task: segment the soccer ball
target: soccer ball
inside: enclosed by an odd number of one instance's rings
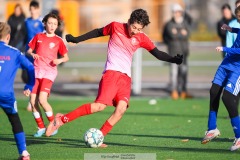
[[[99,129],[95,128],[91,128],[85,132],[84,136],[84,140],[86,145],[91,148],[96,148],[101,146],[103,142],[104,138],[103,134]]]

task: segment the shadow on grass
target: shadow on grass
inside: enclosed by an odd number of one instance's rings
[[[73,148],[90,149],[85,145],[83,140],[75,139],[62,138],[62,139],[54,137],[42,137],[38,138],[32,137],[27,136],[27,146],[34,145],[55,144],[59,144],[61,148],[65,148],[65,147],[69,148]],[[199,148],[181,147],[161,146],[151,146],[131,144],[115,143],[111,142],[107,142],[105,143],[109,145],[109,147],[113,146],[115,147],[119,146],[124,147],[134,147],[145,148],[151,150],[160,150],[173,151],[194,152],[219,153],[230,153],[229,149],[221,149],[215,148],[217,149],[203,148]],[[188,139],[198,141],[199,141],[200,144],[201,138],[196,137],[176,136],[172,136],[152,135],[144,135],[132,134],[128,134],[110,133],[110,135],[123,136],[147,137],[160,138],[182,139]],[[6,141],[15,142],[13,136],[11,139],[10,137],[13,135],[7,134],[1,134],[0,136],[0,140],[2,141]],[[228,142],[232,141],[226,138],[219,138],[214,141],[224,142]],[[161,143],[160,140],[159,143]],[[11,145],[15,145],[15,143],[14,144]]]
[[[186,139],[192,140],[194,141],[198,141],[200,143],[202,139],[202,136],[201,138],[199,137],[182,136],[177,136],[161,135],[146,135],[134,134],[130,134],[114,133],[109,133],[109,135],[124,136],[140,137],[151,138],[162,138],[177,139],[181,140]],[[217,138],[213,140],[216,142],[233,142],[233,140],[226,138]]]

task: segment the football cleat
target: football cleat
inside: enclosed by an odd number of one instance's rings
[[[54,134],[54,132],[57,132],[55,131],[59,129],[58,128],[64,124],[61,119],[61,117],[64,115],[60,113],[57,113],[55,117],[54,116],[54,120],[50,122],[47,128],[46,132],[46,136],[48,137]]]
[[[30,160],[30,155],[26,150],[22,152],[22,156],[21,154],[19,158],[17,159],[19,160]]]
[[[233,151],[238,150],[240,147],[240,138],[235,138],[235,139],[232,146],[231,146],[230,150]]]
[[[213,139],[218,137],[219,135],[220,137],[220,132],[217,128],[213,130],[206,131],[205,136],[201,142],[202,144],[206,144],[207,143]]]
[[[36,137],[40,137],[46,132],[46,128],[43,128],[39,129],[38,127],[38,131],[32,136]]]

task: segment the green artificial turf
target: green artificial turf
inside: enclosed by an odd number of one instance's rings
[[[110,153],[156,153],[158,160],[224,160],[230,159],[233,160],[240,158],[240,151],[232,152],[229,149],[232,144],[234,136],[226,110],[221,102],[218,118],[218,128],[221,132],[221,136],[215,140],[205,145],[200,143],[207,128],[208,107],[209,99],[203,99],[181,100],[174,101],[170,99],[157,99],[157,105],[149,105],[150,98],[132,98],[130,102],[130,107],[125,114],[122,119],[105,138],[104,142],[109,145],[107,148],[87,148],[83,141],[83,135],[86,130],[93,127],[100,128],[101,126],[114,110],[114,107],[109,107],[105,110],[101,112],[79,118],[61,127],[57,135],[52,137],[48,137],[34,138],[32,135],[36,132],[37,128],[35,122],[31,113],[26,111],[27,99],[22,99],[18,100],[18,107],[20,116],[25,130],[27,141],[27,148],[31,155],[31,159],[38,160],[52,159],[50,160],[84,159],[84,153],[99,153],[103,154]],[[18,157],[16,145],[11,131],[11,127],[3,111],[0,109],[0,159],[15,159]],[[50,97],[49,101],[55,112],[67,113],[83,103],[90,102],[95,98],[73,98],[55,99]],[[45,122],[47,122],[45,115],[44,117]]]

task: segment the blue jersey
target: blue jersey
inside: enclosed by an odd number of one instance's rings
[[[233,44],[231,48],[225,47],[223,47],[223,51],[226,52],[227,52],[227,54],[224,58],[221,64],[222,67],[231,71],[235,72],[240,73],[240,29],[238,28],[232,28],[232,32],[235,33],[237,33],[237,37]]]
[[[36,19],[32,19],[31,16],[29,19],[28,17],[25,21],[25,24],[27,32],[27,46],[30,41],[36,34],[44,31],[44,26],[41,20],[43,19],[40,18]],[[29,48],[28,45],[27,47]]]
[[[24,89],[28,89],[32,90],[33,87],[35,82],[35,78],[34,67],[32,63],[17,49],[8,45],[2,41],[0,41],[0,102],[2,98],[3,99],[5,100],[9,98],[10,99],[14,98],[14,91],[13,87],[14,81],[17,71],[20,66],[28,71],[29,81],[24,88]]]
[[[29,48],[28,44],[36,34],[44,31],[44,26],[41,20],[42,20],[42,18],[34,19],[31,17],[30,17],[26,19],[25,22],[25,24],[27,33],[26,52]],[[31,56],[30,56],[26,56],[33,64],[34,60]]]

